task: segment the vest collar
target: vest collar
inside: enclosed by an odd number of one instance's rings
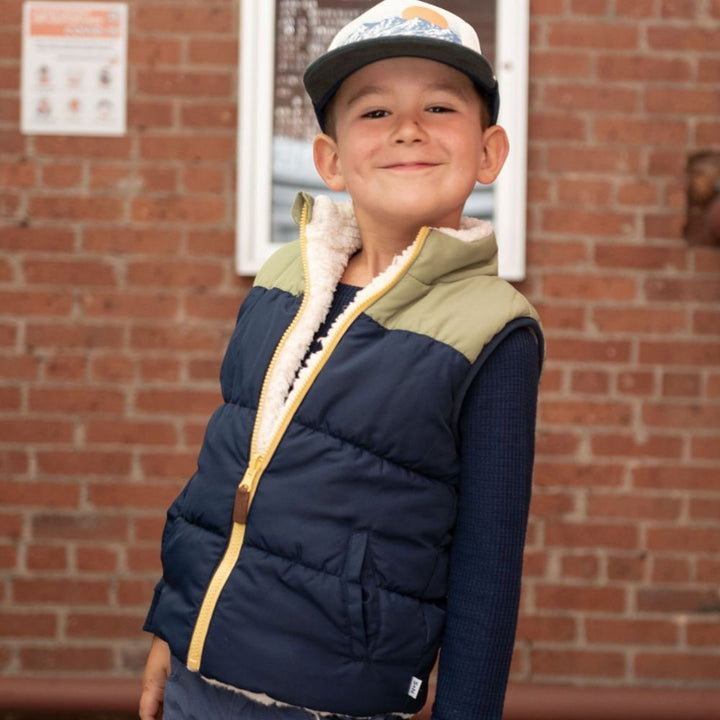
[[[445,228],[430,228],[422,249],[409,271],[414,278],[424,284],[454,280],[471,275],[497,275],[498,266],[497,245],[491,222],[463,216],[459,229]],[[305,211],[309,262],[311,266],[318,264],[333,275],[337,274],[331,281],[333,289],[349,259],[361,246],[360,232],[356,223],[351,203],[336,203],[327,196],[320,195],[316,199],[305,193],[299,193],[296,197],[292,210],[293,219],[300,225]]]

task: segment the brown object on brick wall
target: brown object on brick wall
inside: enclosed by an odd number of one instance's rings
[[[707,151],[691,155],[688,164],[687,219],[685,227],[685,237],[689,243],[699,245],[709,245],[720,247],[720,152]]]

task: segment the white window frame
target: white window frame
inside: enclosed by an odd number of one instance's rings
[[[237,181],[236,272],[244,276],[253,276],[278,245],[271,242],[275,32],[275,0],[241,0],[240,69],[237,158],[238,177]],[[526,268],[526,211],[529,0],[497,0],[496,17],[496,51],[495,68],[501,91],[499,123],[507,130],[511,149],[506,164],[494,186],[494,222],[499,245],[499,271],[501,276],[512,281],[524,280]]]

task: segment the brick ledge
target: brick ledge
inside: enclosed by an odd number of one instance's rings
[[[589,688],[545,685],[509,685],[504,720],[679,720],[720,720],[720,689],[681,689],[594,687]],[[79,712],[118,712],[131,713],[136,711],[140,688],[139,679],[47,678],[6,678],[0,678],[0,711],[52,711],[71,710]],[[429,718],[429,708],[418,716],[418,720]]]

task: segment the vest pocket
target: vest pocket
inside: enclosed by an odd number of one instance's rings
[[[367,656],[367,639],[366,621],[370,599],[369,589],[363,586],[363,569],[366,563],[367,555],[367,532],[357,532],[351,536],[348,546],[346,561],[343,576],[343,586],[346,606],[348,614],[349,630],[351,645],[351,655],[357,658]]]

